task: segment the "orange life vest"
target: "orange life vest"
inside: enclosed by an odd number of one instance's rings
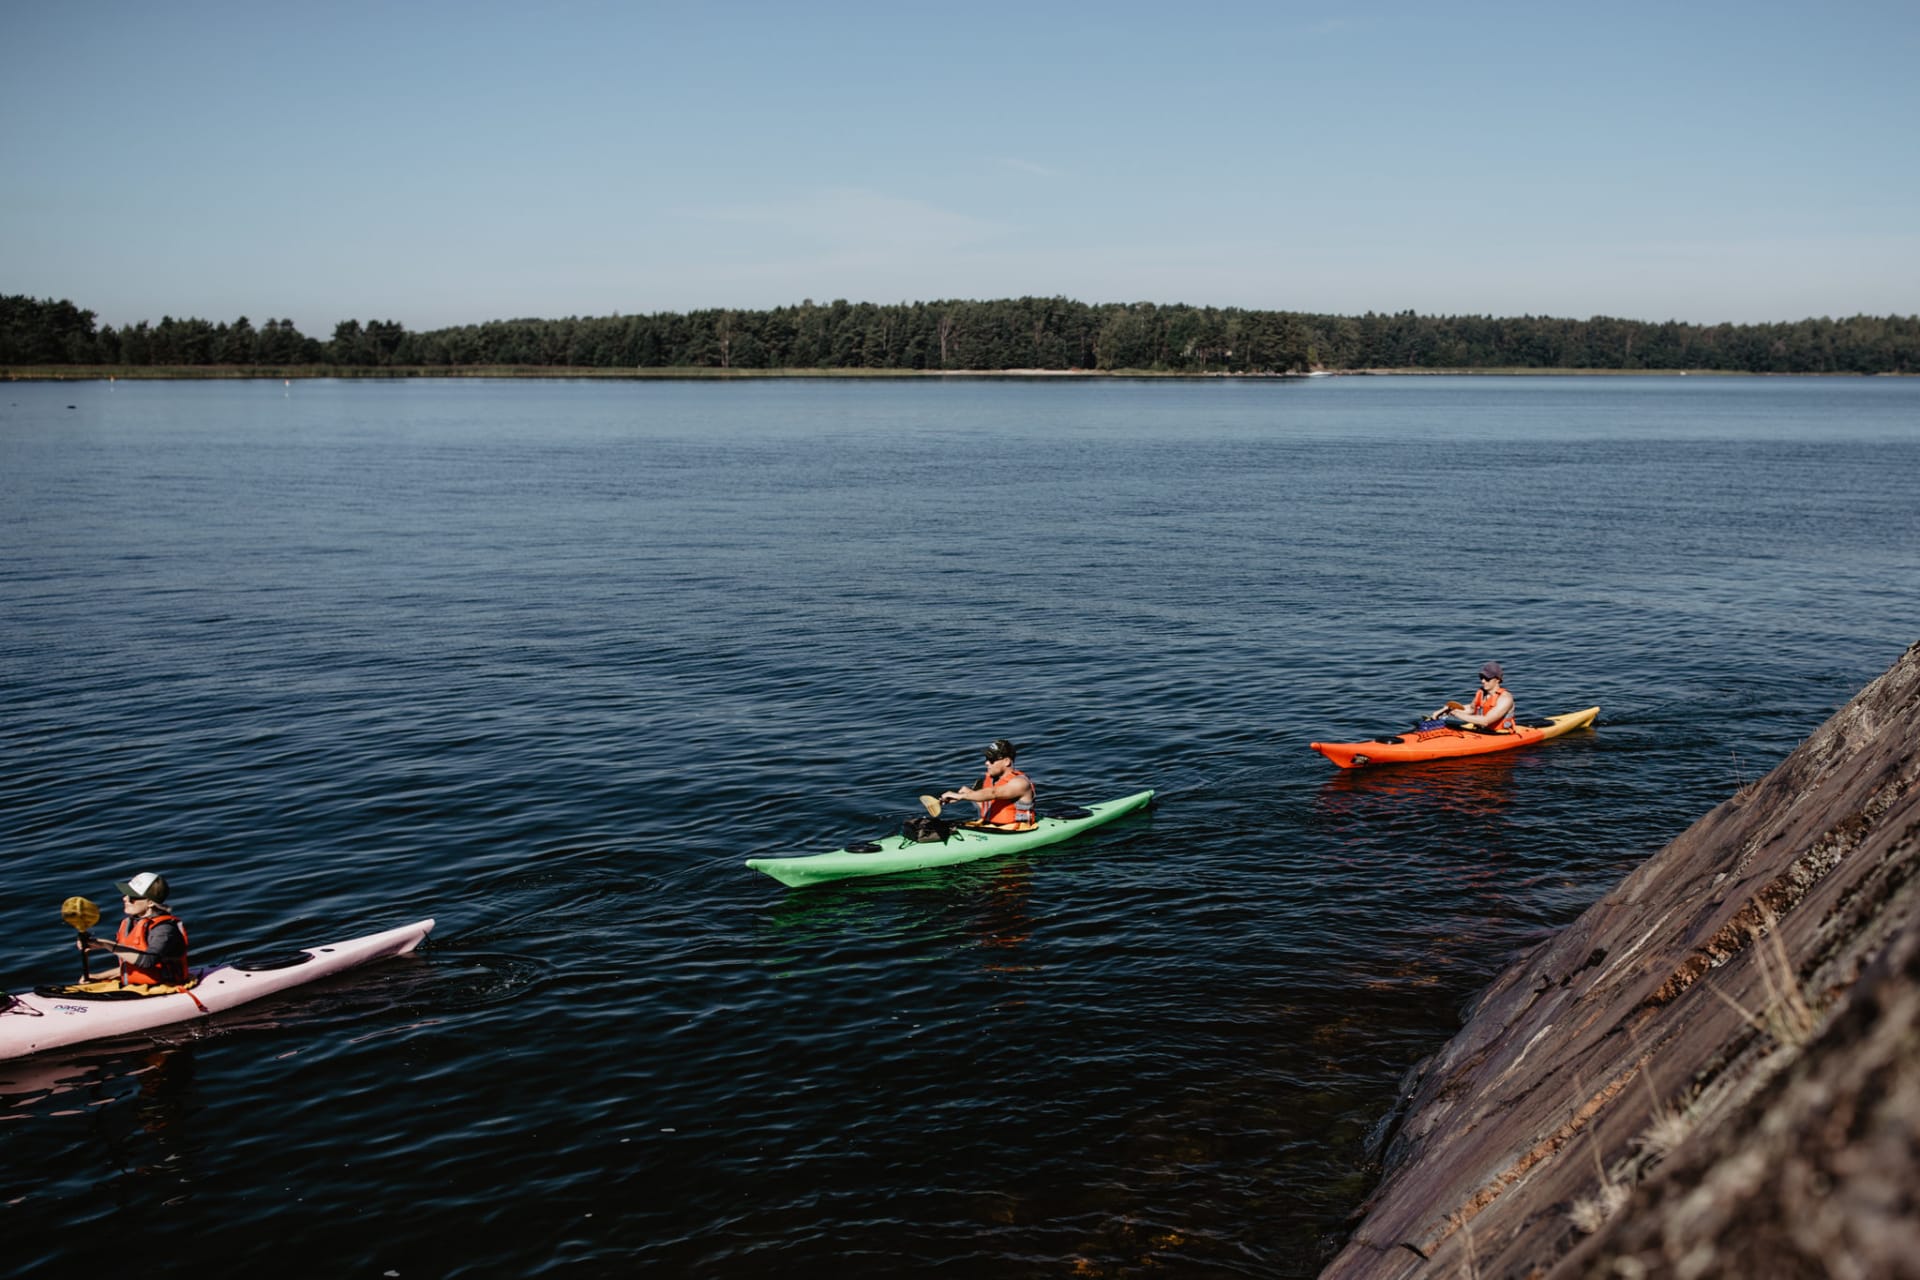
[[[1512,693],[1503,689],[1489,696],[1483,688],[1475,691],[1470,712],[1476,715],[1489,712],[1498,700],[1501,692]],[[1512,704],[1502,722],[1486,726],[1490,729],[1500,732],[1511,732],[1515,728]]]
[[[183,949],[179,956],[160,959],[153,969],[136,968],[125,960],[121,960],[121,978],[126,985],[182,985],[189,980],[188,961],[184,947],[188,940],[185,925],[174,916],[163,912],[158,914],[124,919],[120,924],[116,940],[119,945],[144,952],[148,951],[147,938],[152,925],[163,922],[172,922],[178,927]]]
[[[980,822],[994,826],[1029,825],[1036,821],[1032,791],[1025,799],[1000,798],[976,802],[980,812]],[[1010,767],[1000,782],[1013,778],[1025,779],[1026,775],[1016,768]],[[978,785],[978,789],[988,789],[998,784],[989,774]]]

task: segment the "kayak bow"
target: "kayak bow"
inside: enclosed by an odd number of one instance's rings
[[[1594,706],[1577,712],[1517,722],[1513,732],[1491,732],[1469,729],[1442,728],[1414,731],[1364,742],[1340,743],[1311,742],[1310,747],[1343,769],[1479,755],[1532,745],[1593,724],[1600,707]]]
[[[1063,841],[1148,805],[1156,793],[1151,789],[1090,806],[1071,817],[1041,816],[1033,829],[1006,831],[962,826],[943,841],[922,843],[897,833],[858,848],[851,847],[814,855],[747,859],[744,864],[794,888],[843,879],[954,865],[1004,853],[1025,851]]]
[[[30,994],[0,998],[0,1061],[90,1041],[140,1033],[219,1012],[377,960],[411,952],[423,941],[436,922],[429,919],[372,935],[251,961],[244,959],[207,969],[193,985],[167,994],[143,995],[120,991],[103,995],[87,993],[100,983],[40,988]]]

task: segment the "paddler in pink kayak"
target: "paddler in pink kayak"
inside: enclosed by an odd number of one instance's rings
[[[163,876],[145,871],[115,885],[122,896],[125,919],[121,922],[115,941],[111,943],[85,935],[76,943],[83,953],[112,952],[119,962],[121,981],[127,986],[181,985],[189,981],[187,933],[183,922],[164,905],[171,889]]]
[[[1480,670],[1478,687],[1469,707],[1452,701],[1432,713],[1431,719],[1445,719],[1449,725],[1487,729],[1498,732],[1511,732],[1514,727],[1514,699],[1503,686],[1504,669],[1498,661],[1488,661]]]

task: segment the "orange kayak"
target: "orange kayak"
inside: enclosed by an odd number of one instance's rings
[[[1592,726],[1600,708],[1596,706],[1572,713],[1518,721],[1514,730],[1506,733],[1469,729],[1441,728],[1408,732],[1363,742],[1343,743],[1311,743],[1310,747],[1343,769],[1471,756],[1514,749],[1551,739],[1571,731]]]

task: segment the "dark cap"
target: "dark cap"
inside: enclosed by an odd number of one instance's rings
[[[168,883],[162,875],[144,872],[131,877],[129,881],[116,883],[117,890],[127,898],[149,900],[160,903],[165,903],[169,893]]]
[[[1489,661],[1483,665],[1479,674],[1481,679],[1504,679],[1503,669],[1500,663],[1496,661]]]
[[[988,761],[1000,759],[1014,759],[1017,753],[1016,745],[1007,739],[996,739],[985,747],[984,754]]]

